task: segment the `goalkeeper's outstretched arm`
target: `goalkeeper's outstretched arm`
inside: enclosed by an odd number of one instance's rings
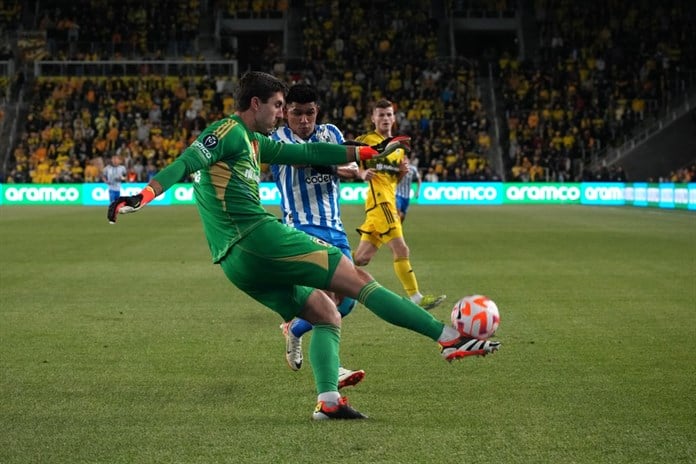
[[[107,216],[109,223],[115,224],[118,214],[124,214],[136,212],[188,174],[201,168],[200,163],[194,156],[188,157],[186,151],[185,153],[157,174],[140,193],[130,196],[121,196],[109,205]],[[398,149],[409,149],[410,138],[405,136],[400,136],[386,139],[378,145],[370,146],[344,146],[346,158],[336,162],[330,163],[318,156],[311,161],[316,164],[341,164],[354,161],[358,162],[380,157],[386,156]],[[291,164],[297,160],[289,159],[287,163],[283,163],[283,155],[281,154],[276,161],[266,161],[281,164]],[[301,145],[314,150],[319,149],[321,145],[335,146],[336,145],[316,143],[318,144]],[[280,144],[289,151],[300,147],[300,145],[290,145]]]
[[[263,140],[268,151],[261,149],[261,161],[270,164],[287,164],[332,165],[366,161],[375,158],[385,157],[399,149],[410,151],[410,136],[397,136],[388,138],[376,145],[371,146],[363,144],[356,144],[352,142],[346,142],[343,146],[321,142],[309,144],[284,144],[267,139]]]
[[[126,214],[138,211],[147,204],[181,179],[184,175],[188,173],[188,167],[183,158],[179,158],[172,163],[157,174],[140,193],[130,196],[121,196],[116,200],[110,204],[107,213],[107,218],[110,224],[115,224],[118,214]]]

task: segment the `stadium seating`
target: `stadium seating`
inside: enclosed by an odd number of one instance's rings
[[[289,5],[287,0],[255,0],[251,1],[245,0],[223,0],[217,3],[217,8],[223,13],[225,17],[245,19],[246,18],[281,18],[284,13],[288,9]]]
[[[175,77],[148,76],[140,77],[63,78],[57,77],[37,79],[34,84],[32,110],[25,124],[23,137],[14,153],[16,181],[27,176],[35,183],[82,182],[91,165],[103,169],[104,160],[115,154],[121,155],[133,171],[134,181],[144,181],[160,168],[167,165],[189,144],[208,122],[221,116],[225,105],[229,106],[225,85],[210,78],[197,77],[190,79]],[[97,174],[89,177],[98,179]]]
[[[382,6],[393,12],[387,17],[375,13],[366,2],[340,3],[316,0],[303,17],[304,48],[306,55],[303,62],[304,71],[298,70],[297,78],[316,82],[324,98],[322,105],[330,110],[323,117],[342,128],[349,138],[371,128],[368,112],[369,103],[383,96],[396,104],[399,123],[398,132],[412,135],[416,163],[424,176],[431,166],[438,180],[489,179],[499,177],[489,168],[486,139],[479,139],[480,130],[488,131],[488,117],[480,104],[476,82],[478,76],[475,64],[463,59],[437,59],[437,23],[431,16],[429,2],[416,2],[410,10],[403,10],[394,1]],[[445,146],[457,154],[445,162]],[[425,54],[411,53],[412,50],[425,50]],[[457,179],[454,174],[455,170],[461,173]],[[476,162],[467,163],[470,158]]]
[[[184,2],[172,0],[155,0],[144,2],[137,0],[122,0],[118,2],[96,2],[89,0],[75,0],[68,2],[57,0],[42,1],[38,25],[39,29],[46,32],[48,44],[48,57],[52,59],[66,59],[91,60],[107,58],[118,58],[139,59],[157,56],[192,56],[194,49],[193,45],[199,30],[200,13],[199,0],[191,0]]]
[[[693,70],[695,63],[684,63],[681,47],[687,37],[696,35],[689,19],[687,2],[680,0],[666,2],[657,8],[648,2],[634,2],[629,0],[595,1],[588,4],[564,0],[538,0],[536,4],[540,45],[537,59],[520,62],[509,56],[502,56],[497,65],[504,103],[508,140],[505,141],[512,180],[526,181],[534,177],[530,171],[533,166],[538,166],[544,171],[543,180],[559,181],[604,178],[607,174],[588,171],[582,167],[600,160],[607,148],[623,143],[643,124],[658,117],[672,99],[683,91],[683,76],[678,72],[688,66]]]
[[[232,81],[203,71],[187,76],[155,71],[150,61],[196,54],[194,43],[202,23],[201,12],[250,20],[283,17],[290,7],[302,11],[298,32],[304,56],[287,57],[271,42],[258,63],[291,84],[300,81],[315,83],[321,92],[322,120],[337,124],[349,139],[371,128],[368,111],[370,103],[384,96],[396,104],[398,124],[396,131],[413,137],[414,158],[423,176],[432,181],[452,181],[505,179],[520,181],[614,180],[626,177],[620,169],[588,170],[589,162],[601,159],[603,150],[626,139],[645,122],[655,119],[684,88],[683,71],[696,69],[693,50],[694,34],[687,0],[670,0],[651,11],[646,3],[627,0],[591,1],[592,9],[568,0],[535,0],[534,5],[539,47],[524,62],[504,51],[496,60],[495,74],[503,124],[501,140],[493,139],[495,116],[483,100],[479,81],[485,77],[478,62],[447,54],[451,44],[443,43],[442,17],[433,15],[436,2],[412,2],[411,8],[401,8],[398,1],[368,2],[236,0],[176,2],[172,0],[105,2],[43,0],[36,19],[37,28],[46,32],[46,52],[23,59],[54,59],[90,63],[96,60],[132,59],[135,70],[118,77],[107,71],[82,73],[82,77],[40,77],[24,87],[32,108],[9,155],[7,181],[62,182],[96,179],[105,159],[116,153],[123,154],[134,180],[146,180],[179,153],[207,123],[233,110]],[[465,0],[446,2],[453,18],[511,18],[519,15],[516,2],[501,0]],[[0,24],[19,19],[22,2],[4,2]],[[490,161],[500,143],[507,172],[495,172]],[[686,179],[693,175],[692,166],[674,172],[671,179]],[[6,94],[12,78],[0,77],[0,91]],[[390,10],[390,15],[377,14],[380,7]]]

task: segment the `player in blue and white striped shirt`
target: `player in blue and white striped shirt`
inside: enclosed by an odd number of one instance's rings
[[[346,256],[352,260],[350,245],[341,220],[339,203],[340,193],[340,178],[355,178],[358,174],[358,167],[355,162],[339,166],[305,166],[271,165],[272,174],[281,195],[281,207],[284,223],[338,247]],[[344,142],[343,134],[334,124],[316,124],[319,111],[317,90],[308,84],[296,84],[288,91],[284,113],[288,125],[279,128],[271,135],[272,139],[285,143],[303,143],[324,142],[340,144]],[[297,318],[281,325],[286,339],[286,359],[292,370],[299,370],[303,360],[301,337],[313,327],[310,323],[302,319]],[[354,371],[340,367],[339,372],[339,388],[356,384],[361,381],[365,374],[362,370]],[[343,318],[352,310],[356,303],[354,299],[344,297],[337,306]],[[329,293],[329,297],[336,298],[336,295]]]
[[[116,201],[121,194],[121,183],[126,181],[127,172],[126,168],[121,163],[121,157],[117,155],[111,156],[111,165],[107,165],[103,170],[102,177],[103,181],[107,183],[109,192],[110,202]]]
[[[284,222],[288,225],[302,229],[309,226],[320,228],[319,232],[338,231],[338,240],[342,242],[345,237],[345,247],[349,246],[340,216],[339,199],[339,170],[353,178],[353,172],[357,172],[357,164],[352,162],[352,167],[320,166],[300,166],[272,165],[271,169],[282,198],[281,208]],[[305,138],[292,130],[290,126],[279,127],[271,136],[272,139],[285,143],[301,143],[324,142],[340,144],[344,142],[343,135],[334,124],[321,124]],[[289,103],[288,118],[297,118],[302,121],[304,132],[309,131],[307,122],[311,116],[304,111],[312,112],[317,110],[297,109],[296,103]],[[328,234],[327,241],[333,243]]]
[[[409,163],[408,166],[408,170],[397,185],[396,192],[396,204],[402,224],[404,222],[410,203],[410,196],[413,181],[417,182],[414,198],[419,198],[422,181],[417,167]]]

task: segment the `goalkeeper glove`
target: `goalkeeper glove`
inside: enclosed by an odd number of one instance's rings
[[[404,149],[407,153],[410,152],[410,137],[406,136],[396,136],[388,138],[377,144],[372,146],[368,146],[354,142],[347,143],[345,144],[355,146],[355,161],[357,162],[369,160],[375,158],[384,157],[389,155],[398,149]]]
[[[124,214],[136,212],[156,197],[153,187],[148,185],[138,194],[131,196],[121,196],[109,205],[107,217],[110,224],[115,224],[118,214]]]

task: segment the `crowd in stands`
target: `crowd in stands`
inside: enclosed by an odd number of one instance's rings
[[[696,69],[694,49],[695,34],[693,8],[688,8],[689,0],[672,0],[659,3],[629,0],[602,0],[583,2],[568,0],[536,0],[536,10],[541,42],[539,56],[523,63],[507,55],[500,57],[498,69],[507,122],[509,166],[512,180],[535,181],[549,173],[551,179],[557,181],[578,180],[578,167],[598,159],[606,148],[625,142],[636,128],[659,113],[671,99],[683,91],[683,69]],[[590,179],[599,174],[584,171],[581,178]]]
[[[518,4],[517,0],[449,0],[450,8],[454,17],[485,18],[496,18],[511,17],[515,16]]]
[[[277,18],[282,17],[289,7],[289,0],[219,0],[215,2],[214,10],[222,12],[225,17],[242,19],[253,18],[259,19],[262,18]]]
[[[166,56],[189,56],[194,54],[194,42],[199,32],[200,12],[200,0],[181,1],[173,0],[121,0],[117,2],[106,0],[73,0],[69,2],[58,0],[41,1],[42,10],[39,20],[38,28],[46,33],[47,43],[46,56],[42,59],[67,60],[135,59],[149,58],[154,59]]]
[[[694,52],[676,48],[694,34],[680,8],[686,0],[671,0],[644,20],[646,1],[605,0],[606,9],[625,7],[627,14],[614,22],[602,20],[607,10],[582,8],[569,0],[536,0],[542,47],[536,61],[520,62],[508,55],[501,56],[498,69],[506,119],[508,181],[627,180],[621,168],[609,168],[596,172],[578,168],[612,142],[621,138],[673,96],[679,68]],[[438,46],[439,23],[431,15],[429,2],[411,2],[408,10],[395,0],[342,2],[334,0],[304,0],[302,27],[305,56],[290,65],[271,42],[262,56],[262,66],[290,83],[307,82],[317,86],[321,96],[321,122],[335,123],[349,140],[371,129],[370,103],[385,97],[396,103],[398,132],[413,137],[412,163],[417,165],[426,182],[496,180],[502,176],[491,169],[492,125],[479,93],[477,65],[461,58],[444,60]],[[102,168],[114,154],[122,157],[130,180],[144,182],[173,160],[209,122],[233,112],[234,76],[179,77],[144,74],[136,77],[43,77],[34,81],[32,109],[13,155],[6,181],[38,183],[100,181]],[[139,56],[156,54],[161,38],[191,40],[198,25],[198,0],[185,3],[163,0],[141,3],[76,0],[66,7],[64,2],[49,1],[41,16],[42,27],[53,31],[52,57],[88,60],[123,57],[119,43],[129,43]],[[214,6],[236,17],[264,17],[289,7],[286,1],[258,0],[219,0]],[[508,11],[511,1],[473,1],[453,2],[460,8],[482,7]],[[101,12],[89,22],[83,12],[86,2]],[[671,177],[693,179],[693,168],[685,168]],[[79,36],[71,41],[71,30],[77,28]],[[157,7],[169,13],[164,21]],[[91,43],[89,52],[82,49],[82,43]],[[97,51],[96,44],[112,45]],[[161,21],[149,20],[158,13]]]
[[[23,3],[21,0],[8,0],[0,3],[0,35],[4,35],[4,33],[10,30],[15,30],[20,21]]]
[[[671,172],[669,174],[666,178],[648,179],[648,181],[657,182],[666,182],[683,183],[696,182],[696,163],[694,163]]]
[[[620,165],[613,165],[611,166],[603,166],[596,170],[587,170],[582,173],[582,181],[611,182],[631,182],[627,174]],[[651,177],[639,180],[651,183],[685,183],[696,182],[696,164],[690,164],[690,165],[679,168],[668,173],[668,175],[659,177]]]
[[[383,96],[392,100],[397,108],[398,132],[412,135],[414,150],[413,163],[418,165],[424,178],[430,181],[484,180],[498,178],[489,168],[488,155],[491,145],[489,118],[482,106],[477,87],[475,67],[463,61],[438,61],[436,46],[437,24],[429,17],[427,5],[407,11],[398,10],[385,20],[366,2],[342,3],[318,0],[305,2],[309,13],[304,20],[306,58],[300,69],[276,69],[276,73],[290,84],[303,81],[317,85],[322,95],[322,120],[336,124],[349,140],[372,129],[368,105]],[[35,82],[33,110],[14,155],[16,166],[10,177],[16,182],[74,182],[99,180],[96,174],[114,154],[122,156],[134,181],[145,181],[179,154],[207,123],[233,111],[232,82],[226,79],[143,76],[128,78],[40,78]],[[279,57],[269,54],[268,71],[273,69]],[[416,56],[408,50],[428,49],[426,56]],[[356,41],[356,47],[344,47],[348,41]],[[238,6],[245,2],[224,2]]]
[[[195,138],[209,122],[233,111],[232,82],[226,79],[197,78],[189,79],[153,75],[139,78],[102,77],[98,78],[40,78],[35,81],[33,108],[27,119],[21,139],[14,152],[15,166],[9,176],[15,182],[52,183],[69,182],[100,182],[103,166],[114,155],[120,156],[127,168],[130,181],[147,181],[159,170],[175,159]]]
[[[18,0],[0,2],[0,61],[6,61],[14,58],[14,53],[9,38],[12,33],[17,30],[22,12],[22,2]],[[5,92],[7,76],[2,76],[3,81],[0,90],[3,90],[1,97],[5,96]]]
[[[321,0],[305,1],[306,13],[303,19],[304,47],[306,55],[300,71],[290,74],[289,81],[304,80],[316,84],[322,97],[326,120],[335,123],[350,138],[372,129],[369,104],[384,97],[395,103],[398,123],[395,132],[412,136],[414,150],[412,162],[433,181],[479,180],[497,178],[498,174],[491,172],[488,154],[491,146],[489,117],[483,107],[476,82],[477,75],[476,66],[463,60],[438,60],[437,38],[439,23],[431,17],[429,2],[412,2],[409,9],[399,8],[399,3],[392,0],[377,4],[368,1],[344,2]],[[391,11],[389,15],[380,14],[382,10]],[[412,53],[421,49],[425,53]]]

